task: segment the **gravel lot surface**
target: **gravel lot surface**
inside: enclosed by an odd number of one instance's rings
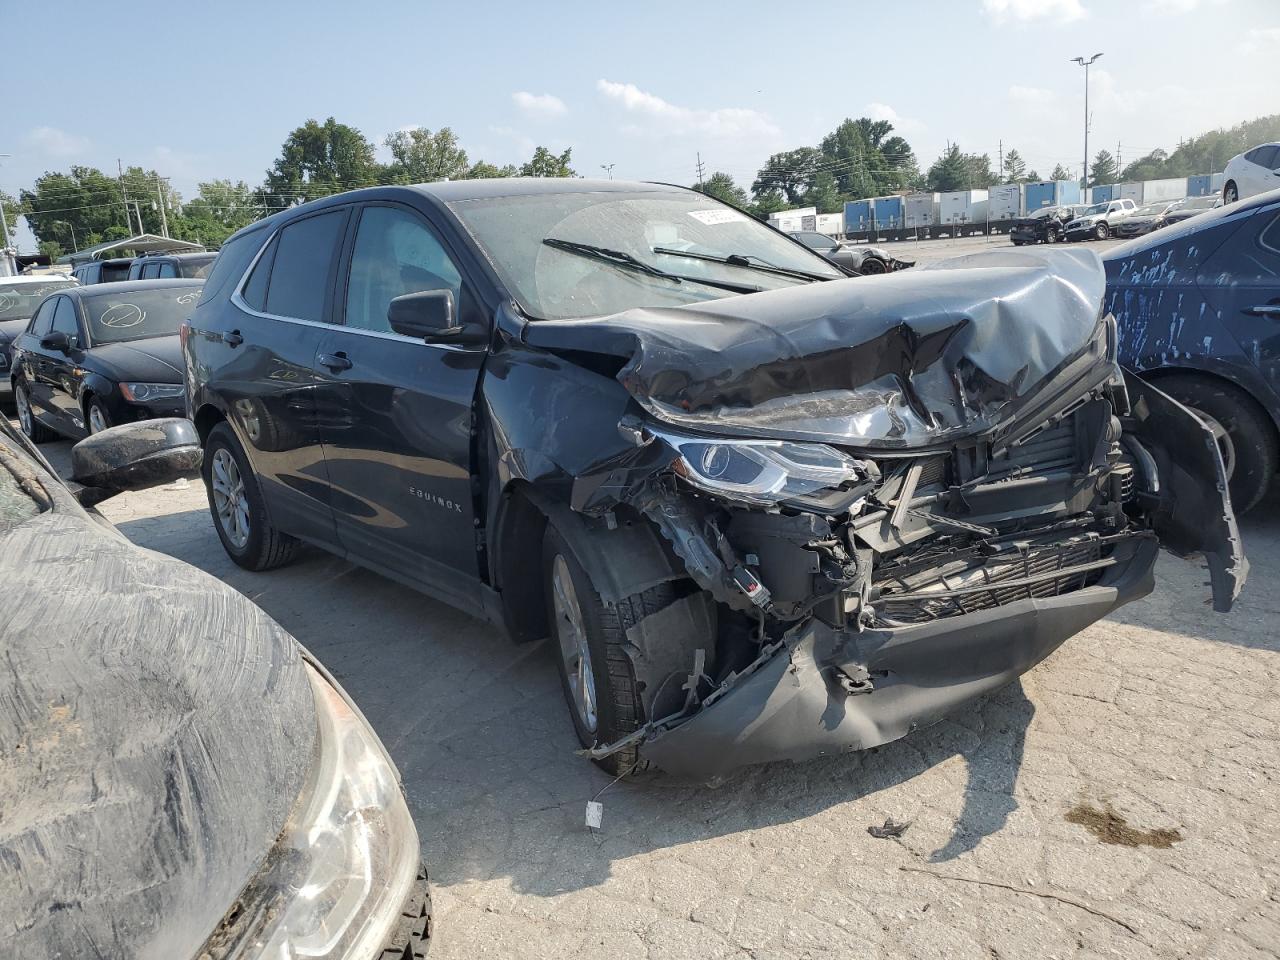
[[[335,558],[313,552],[286,569],[255,575],[231,565],[213,532],[202,485],[192,483],[114,498],[101,509],[134,542],[193,563],[244,592],[322,658],[361,705],[401,769],[435,887],[437,960],[478,957],[811,958],[1215,958],[1235,960],[1280,956],[1280,570],[1280,499],[1266,503],[1242,523],[1254,574],[1238,607],[1226,617],[1211,613],[1203,568],[1162,556],[1158,592],[1072,639],[1019,683],[925,731],[865,754],[746,770],[713,790],[660,776],[618,785],[573,753],[574,738],[547,645],[514,646],[477,621]],[[602,790],[603,830],[584,829],[584,803]],[[909,824],[901,838],[876,839],[866,829],[890,819]],[[68,443],[44,447],[58,469],[66,469]]]

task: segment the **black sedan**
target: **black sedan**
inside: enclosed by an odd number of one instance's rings
[[[394,766],[374,732],[332,677],[283,629],[234,589],[180,561],[131,545],[90,506],[124,489],[146,487],[192,473],[201,462],[198,438],[191,421],[172,419],[122,425],[80,442],[72,452],[75,487],[62,483],[35,449],[0,417],[0,576],[8,601],[0,626],[0,908],[0,955],[28,960],[77,957],[253,960],[323,956],[335,960],[419,960],[430,933],[429,896],[416,831]]]
[[[1014,245],[1020,245],[1043,242],[1050,243],[1060,242],[1064,238],[1066,224],[1075,217],[1079,208],[1072,206],[1044,207],[1014,221],[1010,233],[1011,240]]]
[[[10,370],[12,341],[24,331],[40,302],[51,293],[76,286],[76,281],[62,276],[20,276],[0,279],[0,402],[8,404],[12,398],[9,374]]]
[[[834,238],[815,231],[801,231],[788,234],[794,239],[851,273],[863,275],[882,274],[913,266],[913,262],[900,260],[891,256],[888,252],[879,247],[841,243]]]
[[[14,341],[11,383],[22,429],[32,441],[41,442],[63,435],[77,440],[114,424],[184,414],[185,404],[178,329],[200,296],[203,280],[174,279],[108,283],[59,291],[43,301],[24,332]]]
[[[1129,239],[1148,234],[1169,224],[1168,216],[1178,207],[1178,201],[1162,201],[1144,205],[1115,226],[1114,233],[1118,238]]]

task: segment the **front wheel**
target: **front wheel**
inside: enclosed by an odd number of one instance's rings
[[[1110,234],[1110,230],[1109,226],[1106,222],[1102,222],[1096,225],[1094,233],[1097,240],[1107,240]]]
[[[1239,194],[1237,184],[1233,181],[1229,181],[1224,185],[1223,194],[1223,201],[1224,205],[1233,204],[1239,200]]]
[[[58,439],[58,434],[42,424],[36,419],[31,405],[29,390],[25,382],[19,381],[14,384],[14,399],[20,426],[23,432],[32,442],[37,444],[52,441]]]
[[[1024,245],[1025,241],[1021,239],[1013,239],[1011,243],[1015,246],[1020,246]]]
[[[865,275],[872,275],[883,274],[889,271],[886,264],[877,258],[871,257],[867,257],[863,261],[859,268],[859,272]]]
[[[86,417],[88,431],[91,435],[99,433],[111,426],[112,422],[110,416],[102,402],[97,398],[91,398],[87,404]]]
[[[215,528],[226,552],[235,563],[249,570],[263,571],[289,563],[296,554],[299,544],[296,539],[276,529],[271,522],[255,475],[231,428],[224,422],[213,427],[205,444],[202,471]]]

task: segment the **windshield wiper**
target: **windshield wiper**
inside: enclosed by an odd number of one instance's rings
[[[737,293],[751,293],[760,292],[761,287],[672,273],[662,270],[644,262],[626,252],[558,238],[543,238],[543,243],[554,248],[650,276],[670,280],[677,283],[690,282],[714,287]]]
[[[685,257],[710,262],[808,281],[823,282],[840,278],[811,273],[804,271],[781,267],[765,262],[752,262],[761,259],[754,255],[732,254],[728,256],[720,256],[662,247],[654,247],[653,253]]]

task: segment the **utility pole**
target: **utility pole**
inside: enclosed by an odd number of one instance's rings
[[[1089,169],[1088,146],[1088,137],[1090,118],[1088,105],[1089,75],[1088,67],[1104,54],[1100,51],[1086,61],[1082,56],[1071,59],[1085,68],[1084,137],[1084,164],[1082,168],[1082,194],[1088,190],[1088,173]]]
[[[1118,183],[1120,176],[1120,172],[1123,168],[1121,157],[1121,141],[1117,140],[1117,145],[1115,158],[1116,166],[1116,177]]]
[[[129,202],[125,185],[121,160],[118,158],[117,162],[118,168],[118,181],[121,188],[123,205],[126,216],[126,223],[127,231],[133,233],[133,224],[130,217],[129,206]],[[142,232],[139,226],[139,234]]]
[[[156,184],[160,207],[159,208],[161,217],[162,235],[167,238],[170,236],[167,222],[166,203],[163,188],[163,180],[158,178]]]
[[[703,174],[704,166],[700,157],[700,152],[696,153],[697,163],[696,165],[699,187],[703,187]]]
[[[997,172],[999,177],[1004,177],[1003,154],[1003,143],[1001,138],[998,142],[999,164],[998,170]]]

